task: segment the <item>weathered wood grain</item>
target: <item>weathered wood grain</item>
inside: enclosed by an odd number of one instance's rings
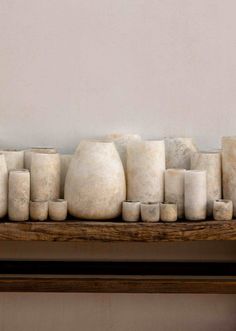
[[[117,221],[107,222],[95,222],[67,220],[63,222],[15,222],[5,221],[0,223],[0,241],[8,240],[15,241],[56,241],[61,242],[74,241],[72,242],[89,241],[118,242],[139,242],[180,241],[222,240],[236,240],[236,221],[215,221],[193,222],[179,222],[168,224],[159,222],[155,224],[141,223],[125,223]]]

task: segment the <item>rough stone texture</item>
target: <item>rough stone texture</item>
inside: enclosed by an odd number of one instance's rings
[[[69,167],[66,178],[65,185],[65,198],[68,202],[68,210],[70,214],[76,217],[88,219],[109,219],[117,217],[121,214],[121,204],[126,198],[126,187],[125,176],[123,166],[118,153],[113,142],[104,142],[84,140],[79,145]]]
[[[191,159],[191,170],[205,170],[207,175],[207,216],[212,218],[213,212],[213,201],[221,198],[222,193],[221,180],[221,154],[216,152],[197,152],[192,154]]]
[[[160,219],[160,204],[158,203],[141,203],[141,220],[144,222],[158,222]]]
[[[213,204],[213,216],[215,220],[220,221],[227,221],[232,219],[233,215],[233,204],[231,200],[215,200]]]
[[[31,200],[40,200],[42,201],[55,199],[59,198],[60,192],[60,155],[57,153],[47,154],[49,153],[40,153],[32,153],[31,166]]]
[[[32,153],[36,152],[41,153],[56,153],[56,149],[55,148],[47,147],[34,147],[24,151],[24,168],[30,170],[31,166]]]
[[[66,219],[67,215],[67,201],[63,199],[55,199],[57,200],[53,200],[49,201],[49,216],[51,220],[58,221],[62,221]]]
[[[198,151],[196,146],[194,143],[192,138],[165,138],[166,163],[166,169],[173,168],[185,169],[189,170],[190,168],[190,161],[192,153],[196,152]]]
[[[164,182],[165,160],[165,148],[164,141],[139,141],[135,142],[128,143],[127,154],[127,178],[128,200],[134,201],[149,202],[162,202],[164,199]]]
[[[73,156],[72,154],[60,154],[61,169],[60,174],[60,198],[64,199],[64,192],[65,180],[68,169]]]
[[[47,220],[48,216],[48,201],[30,201],[30,218],[35,221],[43,221]]]
[[[188,220],[203,220],[206,218],[207,204],[207,188],[206,171],[194,170],[190,170],[185,172],[185,218]]]
[[[160,213],[161,221],[166,222],[173,222],[177,221],[177,204],[175,203],[161,203],[160,206]]]
[[[17,221],[24,221],[28,220],[29,216],[29,211],[30,189],[30,174],[28,170],[11,170],[9,173],[9,181],[8,204],[8,215],[10,220]]]
[[[222,160],[223,182],[223,198],[225,199],[232,200],[233,204],[233,216],[236,217],[236,162],[236,137],[223,137],[222,140]]]
[[[2,153],[5,157],[8,171],[16,169],[23,169],[24,167],[24,151],[18,150],[1,150],[0,153]]]
[[[176,203],[177,205],[178,218],[183,218],[184,214],[184,183],[185,169],[167,169],[165,172],[165,201],[167,202]]]
[[[8,195],[8,172],[5,157],[3,154],[0,154],[0,218],[3,218],[7,213]]]
[[[140,218],[140,202],[136,201],[137,202],[131,201],[124,201],[122,204],[122,217],[123,221],[130,222],[138,222]]]

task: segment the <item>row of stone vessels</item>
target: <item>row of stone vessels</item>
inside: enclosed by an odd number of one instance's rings
[[[72,216],[85,219],[111,219],[120,216],[123,200],[138,201],[145,203],[159,203],[164,201],[177,204],[178,218],[185,218],[189,220],[202,220],[207,217],[212,217],[213,207],[213,201],[222,199],[222,173],[223,175],[223,198],[232,200],[234,208],[234,216],[236,216],[236,137],[222,137],[222,150],[213,152],[199,152],[191,138],[167,138],[163,140],[143,141],[139,135],[116,135],[112,134],[100,140],[82,140],[73,155],[61,155],[53,148],[34,148],[24,151],[16,151],[2,150],[0,156],[0,217],[4,217],[8,213],[11,219],[21,221],[29,218],[29,201],[36,202],[54,201],[64,197],[68,204],[68,211]],[[26,171],[21,171],[22,167],[30,170],[30,174]]]

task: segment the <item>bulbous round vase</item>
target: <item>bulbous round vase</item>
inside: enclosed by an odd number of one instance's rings
[[[72,159],[66,176],[64,196],[68,203],[68,210],[70,214],[78,218],[89,219],[109,219],[118,217],[121,213],[121,207],[122,203],[126,198],[126,185],[124,171],[119,155],[113,142],[96,141],[84,140],[79,145]]]

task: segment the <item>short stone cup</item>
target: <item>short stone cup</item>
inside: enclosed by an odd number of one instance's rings
[[[177,221],[177,205],[178,204],[174,203],[165,202],[160,204],[160,213],[161,221],[166,222],[173,222]]]
[[[30,201],[30,219],[36,221],[43,221],[47,220],[48,216],[48,201],[42,201],[36,200],[34,201]]]
[[[158,202],[154,203],[150,202],[152,203],[141,203],[141,220],[144,222],[158,222],[160,219],[160,205]]]
[[[223,221],[232,220],[233,214],[233,204],[231,200],[219,199],[220,200],[215,200],[213,203],[213,216],[214,220],[221,221]]]
[[[122,217],[123,221],[128,222],[138,222],[140,218],[140,202],[138,201],[124,201],[122,204]]]
[[[67,215],[67,201],[63,199],[55,199],[49,201],[49,216],[51,220],[56,221],[63,221],[66,219]]]

